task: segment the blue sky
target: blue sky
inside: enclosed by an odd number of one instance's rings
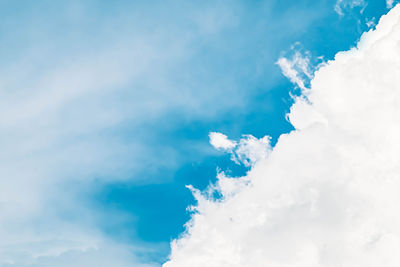
[[[209,146],[208,133],[212,131],[221,132],[236,140],[246,133],[259,138],[270,134],[273,145],[281,134],[291,131],[292,127],[285,117],[293,101],[290,95],[299,93],[282,73],[276,62],[282,56],[289,57],[296,51],[309,52],[316,65],[321,55],[324,61],[332,58],[336,52],[349,49],[369,27],[367,21],[377,22],[379,17],[388,11],[385,1],[326,1],[127,1],[0,1],[0,41],[1,123],[2,168],[3,185],[10,194],[24,197],[4,197],[3,202],[11,205],[10,219],[5,220],[1,227],[10,227],[10,240],[15,230],[12,225],[53,238],[51,233],[64,229],[78,229],[77,233],[88,229],[115,243],[135,246],[130,250],[143,262],[164,262],[169,253],[169,242],[183,232],[183,225],[191,217],[186,208],[195,203],[191,193],[185,186],[189,184],[202,190],[215,180],[217,167],[235,177],[243,175],[248,169],[231,161],[229,156]],[[8,249],[0,253],[10,258]]]

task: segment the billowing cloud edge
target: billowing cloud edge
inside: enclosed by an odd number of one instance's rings
[[[400,217],[397,212],[400,165],[397,159],[400,149],[398,138],[400,134],[400,92],[398,88],[400,81],[400,6],[396,6],[387,15],[383,16],[375,29],[363,34],[357,46],[347,51],[338,53],[334,59],[316,71],[310,89],[304,88],[303,95],[296,98],[288,117],[296,130],[281,136],[274,148],[269,151],[268,156],[254,164],[246,176],[239,178],[229,178],[224,173],[220,173],[216,184],[211,187],[220,192],[223,198],[215,200],[207,193],[192,189],[198,202],[191,220],[186,225],[187,231],[171,243],[171,257],[164,267],[179,266],[372,266],[399,266],[400,258],[395,251],[400,245]],[[292,79],[294,83],[301,87],[299,80]]]

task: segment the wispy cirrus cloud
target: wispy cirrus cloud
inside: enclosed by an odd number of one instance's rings
[[[340,16],[344,16],[346,11],[344,10],[351,10],[357,7],[360,8],[360,13],[364,13],[363,12],[368,3],[364,0],[337,0],[337,1],[334,7],[335,12]]]
[[[282,74],[290,80],[293,84],[299,88],[304,91],[308,89],[311,80],[316,69],[323,65],[322,58],[318,59],[319,63],[315,62],[311,62],[311,55],[309,51],[304,51],[304,49],[301,49],[301,44],[296,42],[291,48],[287,55],[282,56],[277,60],[276,64],[281,68]]]

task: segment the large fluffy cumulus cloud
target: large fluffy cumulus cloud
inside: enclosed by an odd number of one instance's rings
[[[335,58],[317,71],[311,83],[311,88],[304,90],[303,95],[297,98],[288,117],[296,129],[290,133],[282,135],[266,159],[258,161],[244,178],[230,178],[220,175],[218,183],[214,187],[222,193],[222,198],[215,200],[208,194],[194,191],[198,202],[192,219],[187,226],[187,232],[179,239],[172,242],[172,251],[169,262],[165,263],[164,267],[205,266],[250,266],[254,267],[313,266],[400,266],[400,257],[398,251],[400,244],[400,214],[398,210],[400,183],[400,163],[398,157],[400,150],[400,87],[400,6],[396,6],[388,15],[382,17],[376,29],[364,34],[356,47],[348,51],[338,53]]]

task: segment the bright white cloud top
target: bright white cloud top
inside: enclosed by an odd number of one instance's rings
[[[388,15],[382,17],[376,29],[364,34],[357,46],[349,51],[338,53],[335,58],[317,71],[311,83],[311,88],[304,91],[304,96],[297,98],[288,117],[296,130],[281,136],[274,148],[267,152],[267,157],[255,163],[246,176],[241,178],[227,178],[221,174],[216,187],[223,196],[219,201],[205,195],[196,193],[198,205],[184,235],[172,243],[171,259],[163,267],[230,266],[273,267],[294,266],[298,267],[323,266],[363,267],[376,266],[396,267],[400,265],[398,250],[400,246],[400,214],[398,210],[400,183],[399,139],[400,129],[400,6],[396,6]],[[231,144],[226,136],[216,135],[211,140],[214,146],[224,148]]]
[[[212,132],[209,134],[210,142],[210,143],[214,148],[224,150],[230,151],[234,148],[235,148],[237,144],[235,141],[229,140],[227,136],[221,133],[216,132]]]

